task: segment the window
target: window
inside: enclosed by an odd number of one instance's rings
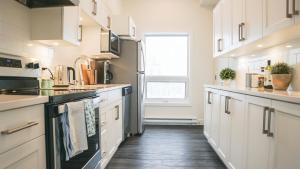
[[[189,38],[188,34],[148,34],[145,36],[146,52],[146,101],[151,103],[152,102],[156,103],[175,102],[175,103],[187,101],[188,95],[189,69]]]

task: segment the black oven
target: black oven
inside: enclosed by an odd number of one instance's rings
[[[63,131],[62,127],[63,123],[62,122],[64,117],[67,117],[63,115],[67,112],[61,111],[60,107],[66,103],[71,102],[66,100],[65,101],[50,103],[46,105],[46,137],[47,159],[47,169],[100,169],[101,164],[100,136],[99,138],[100,130],[99,122],[100,120],[99,101],[99,97],[91,95],[90,96],[78,99],[72,100],[72,102],[81,101],[87,99],[93,99],[95,111],[96,130],[96,134],[90,137],[87,137],[88,149],[77,155],[67,160],[66,159],[64,146],[63,139]]]

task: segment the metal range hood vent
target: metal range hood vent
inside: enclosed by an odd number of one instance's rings
[[[15,0],[22,4],[30,8],[37,8],[48,7],[52,7],[69,6],[78,6],[79,4],[79,0]]]

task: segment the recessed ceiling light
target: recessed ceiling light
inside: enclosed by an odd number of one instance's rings
[[[251,55],[252,57],[257,55],[254,54]]]
[[[256,46],[259,48],[262,48],[263,46],[264,45],[260,44]]]
[[[54,46],[58,46],[60,44],[58,42],[54,42],[53,44]]]
[[[292,48],[294,46],[290,45],[286,45],[286,48]]]
[[[80,21],[84,20],[82,19],[84,18],[80,17]]]
[[[27,45],[28,47],[32,47],[34,45],[32,43],[28,43]]]

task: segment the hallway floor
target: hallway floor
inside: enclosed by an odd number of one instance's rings
[[[130,138],[121,145],[108,166],[107,169],[227,169],[217,155],[209,145],[203,133],[203,126],[147,126],[145,132],[142,136],[138,136]]]

